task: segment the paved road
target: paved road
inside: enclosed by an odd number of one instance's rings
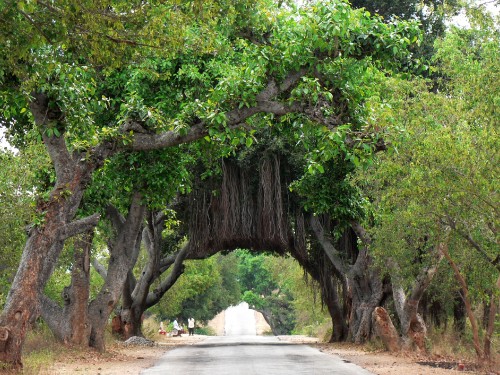
[[[244,303],[226,310],[225,331],[225,336],[211,337],[195,345],[180,347],[166,353],[155,367],[145,370],[140,374],[147,375],[155,375],[159,374],[174,375],[180,374],[195,375],[322,375],[367,375],[371,373],[353,364],[346,362],[337,356],[328,355],[306,345],[284,342],[275,337],[264,336],[257,336],[254,311],[249,309],[247,304]]]
[[[367,375],[371,373],[353,364],[344,362],[340,357],[325,354],[306,345],[281,342],[275,337],[243,336],[223,336],[218,337],[211,337],[197,344],[178,348],[166,353],[155,367],[145,370],[140,374],[147,375],[165,374],[169,375],[182,374],[211,375],[311,375]]]

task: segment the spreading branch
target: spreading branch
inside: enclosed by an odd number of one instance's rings
[[[64,226],[61,230],[60,235],[60,239],[63,240],[67,239],[76,235],[87,231],[93,228],[97,225],[101,215],[97,213],[82,219],[74,221]]]
[[[183,262],[187,257],[189,253],[190,249],[189,242],[178,252],[174,264],[170,273],[161,283],[159,287],[152,292],[148,294],[146,302],[147,309],[148,308],[155,305],[161,298],[174,284],[180,276],[184,271],[184,267]]]
[[[342,275],[346,275],[347,271],[341,258],[338,250],[334,246],[329,238],[325,234],[324,229],[318,217],[316,216],[311,216],[310,221],[311,227],[315,234],[318,241],[335,268],[338,274]]]
[[[370,236],[364,228],[360,223],[354,220],[350,220],[351,228],[352,228],[356,234],[366,246],[370,245],[372,241]]]
[[[270,80],[268,84],[256,97],[257,102],[255,106],[247,108],[239,108],[226,112],[226,125],[230,128],[240,127],[248,118],[258,113],[271,113],[277,115],[281,115],[304,110],[304,104],[298,103],[284,104],[280,102],[271,100],[289,90],[292,86],[297,84],[302,77],[307,73],[307,69],[300,69],[299,71],[292,73],[279,85],[273,80]],[[176,131],[169,131],[159,134],[146,134],[142,132],[135,132],[131,144],[122,147],[138,151],[143,151],[175,146],[180,144],[192,142],[202,138],[208,134],[208,127],[205,122],[199,121],[189,128],[186,133],[180,134]],[[143,128],[140,124],[127,123],[126,127],[122,127],[122,131],[130,127]]]
[[[92,264],[94,268],[98,273],[104,280],[107,278],[107,270],[104,265],[101,264],[96,258],[92,258]]]

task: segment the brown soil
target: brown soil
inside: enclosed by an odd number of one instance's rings
[[[86,353],[65,353],[52,367],[40,374],[60,375],[58,374],[106,375],[125,374],[138,375],[140,371],[153,365],[162,355],[176,346],[185,345],[191,345],[208,337],[196,335],[191,337],[184,335],[180,337],[166,337],[162,336],[157,338],[158,345],[153,347],[124,346],[120,344],[116,344],[105,353],[101,354],[92,352]],[[394,355],[384,352],[368,352],[359,347],[347,344],[334,344],[318,343],[316,339],[300,336],[280,336],[279,339],[298,343],[305,343],[315,347],[325,353],[340,356],[345,360],[356,364],[376,374],[383,375],[394,375],[398,374],[413,375],[496,374],[500,372],[474,370],[472,363],[465,363],[465,371],[457,371],[457,362],[450,359],[426,357],[408,354]],[[451,369],[434,367],[436,364],[451,367]],[[430,362],[427,364],[419,364],[419,362]]]
[[[190,345],[205,340],[207,336],[196,335],[191,337],[185,334],[181,337],[173,337],[158,335],[154,339],[158,345],[151,347],[127,346],[118,343],[109,348],[107,352],[103,354],[92,352],[80,352],[68,350],[48,369],[40,374],[47,375],[74,374],[91,375],[106,375],[125,374],[138,375],[143,369],[153,366],[163,354],[179,345]],[[463,363],[465,368],[462,372],[457,369],[459,363],[457,359],[434,356],[434,357],[411,354],[402,354],[396,355],[385,352],[369,352],[362,347],[349,344],[337,344],[319,343],[318,339],[302,336],[278,336],[280,340],[311,345],[325,353],[340,356],[346,361],[354,363],[378,375],[394,375],[398,374],[411,375],[448,375],[463,374],[500,375],[498,371],[476,370],[473,363]],[[224,335],[224,316],[221,312],[209,325],[217,335]],[[269,328],[262,317],[257,316],[257,330],[259,334],[265,333]],[[448,368],[439,368],[443,366]]]
[[[197,342],[204,340],[207,336],[196,335],[191,337],[185,334],[180,337],[166,337],[162,335],[158,335],[155,339],[157,345],[151,347],[137,346],[126,346],[121,343],[116,343],[109,347],[106,353],[98,353],[94,351],[83,352],[70,350],[60,355],[57,361],[50,368],[38,373],[42,375],[82,374],[80,375],[110,375],[125,374],[138,375],[141,371],[154,365],[162,355],[178,346],[185,345],[191,345]]]

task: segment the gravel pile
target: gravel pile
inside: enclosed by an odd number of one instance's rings
[[[135,336],[133,336],[126,340],[123,344],[126,346],[155,346],[156,344],[154,341],[146,339],[146,338]]]

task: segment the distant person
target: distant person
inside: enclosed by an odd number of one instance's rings
[[[182,328],[179,325],[179,324],[176,317],[173,322],[173,336],[181,336],[181,332]]]
[[[188,319],[188,326],[189,336],[193,336],[194,335],[195,321],[192,317]]]
[[[160,324],[159,334],[166,335],[166,331],[164,330],[163,321],[161,321]]]

